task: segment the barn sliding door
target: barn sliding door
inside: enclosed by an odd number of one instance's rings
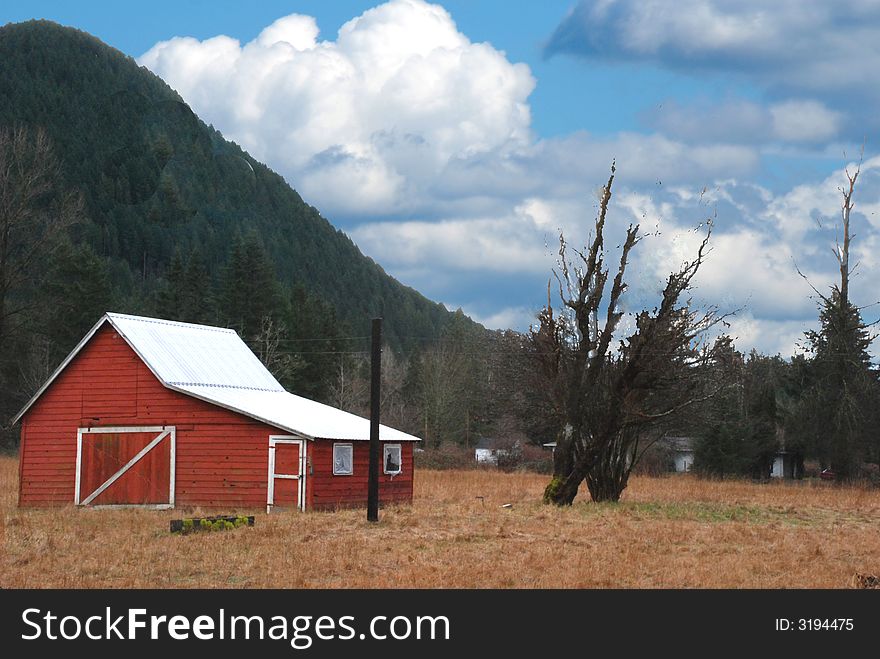
[[[77,439],[77,456],[75,494],[75,505],[94,506],[108,505],[170,507],[174,506],[175,460],[175,427],[125,427],[79,428]]]
[[[277,509],[290,508],[294,509],[305,510],[306,459],[306,448],[304,440],[291,437],[269,436],[267,513]]]

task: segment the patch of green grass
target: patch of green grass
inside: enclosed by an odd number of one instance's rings
[[[743,522],[761,524],[775,522],[795,524],[808,524],[814,521],[802,514],[770,508],[737,504],[728,504],[713,502],[651,502],[585,503],[579,506],[581,515],[603,517],[623,515],[632,519],[649,521],[656,520],[690,521],[708,523]]]
[[[765,523],[776,517],[769,509],[751,506],[705,502],[675,502],[673,503],[624,503],[619,505],[626,513],[639,518],[650,519],[662,519],[707,522],[711,523],[734,522]]]

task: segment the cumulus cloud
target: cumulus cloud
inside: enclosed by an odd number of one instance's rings
[[[394,0],[370,10],[345,24],[334,40],[321,40],[314,18],[296,14],[278,19],[246,45],[224,35],[201,41],[182,36],[158,43],[138,60],[179,91],[199,115],[285,176],[309,201],[333,218],[457,216],[465,210],[477,216],[506,210],[524,196],[546,192],[547,186],[567,190],[603,175],[612,159],[627,163],[632,180],[650,181],[661,171],[669,181],[689,180],[694,176],[741,176],[758,166],[758,152],[751,146],[731,144],[724,138],[693,145],[661,134],[622,133],[608,137],[579,133],[551,140],[538,140],[531,134],[528,98],[536,83],[527,65],[513,62],[489,44],[470,42],[443,8],[417,0]]]
[[[441,7],[416,0],[395,0],[365,12],[342,26],[335,40],[318,41],[318,27],[312,17],[293,15],[279,19],[246,45],[223,35],[202,41],[180,36],[157,44],[138,60],[180,92],[198,114],[289,177],[304,196],[319,203],[326,213],[395,213],[412,206],[426,184],[452,160],[473,158],[490,151],[525,144],[530,138],[530,116],[527,98],[536,84],[527,66],[509,62],[502,52],[485,43],[473,43],[460,33],[450,15]]]
[[[774,104],[769,107],[771,118],[772,133],[775,138],[787,141],[825,141],[836,136],[840,125],[841,114],[829,109],[817,101],[803,101],[791,100],[785,102]]]
[[[741,349],[757,348],[770,354],[792,355],[805,330],[816,325],[816,302],[811,285],[826,293],[837,279],[836,264],[830,250],[839,229],[840,187],[846,179],[842,167],[826,177],[776,194],[759,185],[734,179],[717,180],[702,188],[689,184],[647,187],[622,168],[608,217],[606,262],[616,264],[620,239],[629,223],[639,223],[646,236],[633,252],[627,278],[631,287],[622,304],[628,312],[655,306],[667,275],[693,256],[705,233],[707,219],[714,222],[709,256],[694,283],[693,300],[696,305],[717,305],[723,313],[735,311],[729,331]],[[404,223],[371,223],[354,230],[353,238],[394,272],[405,272],[425,287],[439,278],[452,277],[465,310],[489,327],[510,326],[524,331],[534,319],[534,312],[545,300],[548,275],[555,264],[557,231],[562,230],[572,244],[586,240],[596,211],[597,197],[581,190],[526,198],[507,215],[491,219]],[[853,215],[853,261],[860,262],[852,293],[857,304],[872,304],[880,285],[880,174],[880,157],[863,162]],[[467,273],[483,278],[516,276],[519,287],[490,298],[467,298],[461,292]],[[592,179],[600,186],[607,173]]]

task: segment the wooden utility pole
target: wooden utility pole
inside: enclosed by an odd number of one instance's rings
[[[371,360],[371,400],[368,493],[367,520],[373,522],[378,522],[379,494],[379,472],[380,450],[379,434],[381,363],[381,338],[382,318],[373,318],[372,323]]]

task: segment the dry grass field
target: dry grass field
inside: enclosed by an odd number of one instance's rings
[[[634,478],[620,505],[596,505],[580,499],[569,509],[556,509],[539,503],[546,476],[524,473],[509,474],[487,471],[417,471],[414,505],[383,510],[379,525],[367,524],[364,512],[258,514],[254,528],[172,537],[167,522],[182,512],[123,510],[20,510],[16,507],[17,459],[3,456],[0,461],[0,515],[2,539],[0,587],[120,588],[151,587],[342,588],[346,587],[437,588],[621,588],[847,588],[855,572],[880,572],[880,491],[804,483],[758,485],[744,482],[707,482],[688,477]]]

